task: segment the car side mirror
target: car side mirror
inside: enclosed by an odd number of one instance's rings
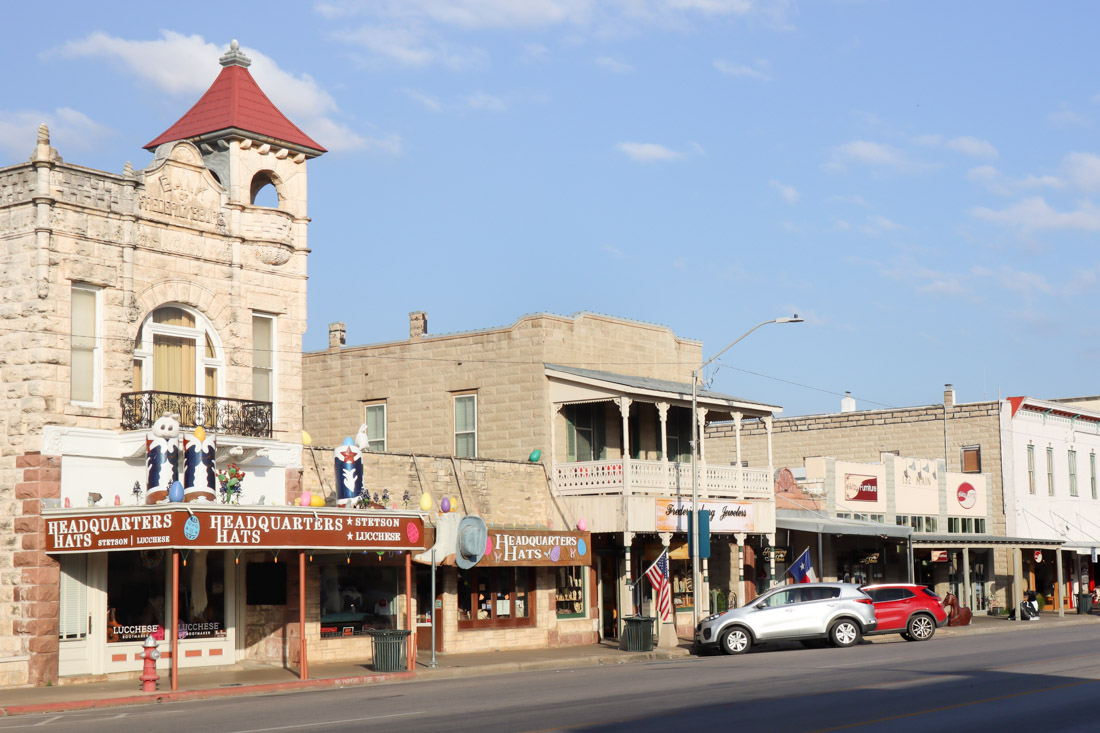
[[[761,601],[753,605],[754,610],[761,610],[765,608],[767,608],[767,606],[766,602]]]

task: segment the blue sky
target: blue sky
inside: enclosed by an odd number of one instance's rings
[[[861,408],[938,403],[944,382],[954,383],[961,402],[1021,394],[1047,398],[1100,393],[1093,371],[1100,355],[1100,203],[1099,89],[1096,3],[695,0],[331,0],[317,3],[190,3],[184,14],[149,3],[53,3],[47,18],[29,5],[6,8],[0,43],[5,93],[0,103],[0,165],[26,160],[43,119],[65,161],[113,171],[150,162],[141,146],[172,124],[209,87],[229,39],[239,38],[258,82],[287,115],[332,152],[310,164],[310,310],[306,349],[325,348],[329,321],[345,320],[350,344],[406,338],[408,311],[427,310],[432,334],[509,324],[525,313],[593,311],[669,325],[680,336],[701,339],[708,357],[760,321],[798,311],[806,323],[762,328],[726,354],[708,374],[713,389],[784,406],[787,415],[837,410],[844,390],[851,390]]]

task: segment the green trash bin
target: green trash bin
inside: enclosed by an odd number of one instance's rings
[[[654,646],[654,637],[653,633],[655,617],[634,616],[634,617],[623,617],[624,626],[621,647],[624,651],[641,652],[652,651]]]
[[[404,671],[407,666],[406,649],[407,639],[412,632],[408,630],[396,629],[378,629],[366,631],[372,638],[373,660],[371,666],[374,671],[381,672],[393,672]]]

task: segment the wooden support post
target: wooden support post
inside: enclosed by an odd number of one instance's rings
[[[414,671],[416,663],[416,651],[415,626],[412,605],[412,562],[411,551],[407,551],[405,555],[406,622],[406,628],[411,632],[406,639],[407,657],[407,671]],[[434,607],[434,597],[428,601]],[[435,608],[430,608],[434,618]],[[436,572],[433,566],[432,573]]]
[[[170,632],[171,648],[171,663],[170,667],[171,687],[173,691],[178,690],[178,667],[179,651],[178,647],[179,605],[179,549],[172,549],[172,607]]]
[[[299,631],[300,679],[304,680],[308,678],[307,642],[306,635],[306,550],[299,551]]]

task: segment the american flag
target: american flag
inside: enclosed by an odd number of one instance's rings
[[[669,571],[667,549],[665,549],[645,574],[655,590],[656,607],[659,618],[663,621],[668,621],[672,613],[671,585],[669,579]]]

